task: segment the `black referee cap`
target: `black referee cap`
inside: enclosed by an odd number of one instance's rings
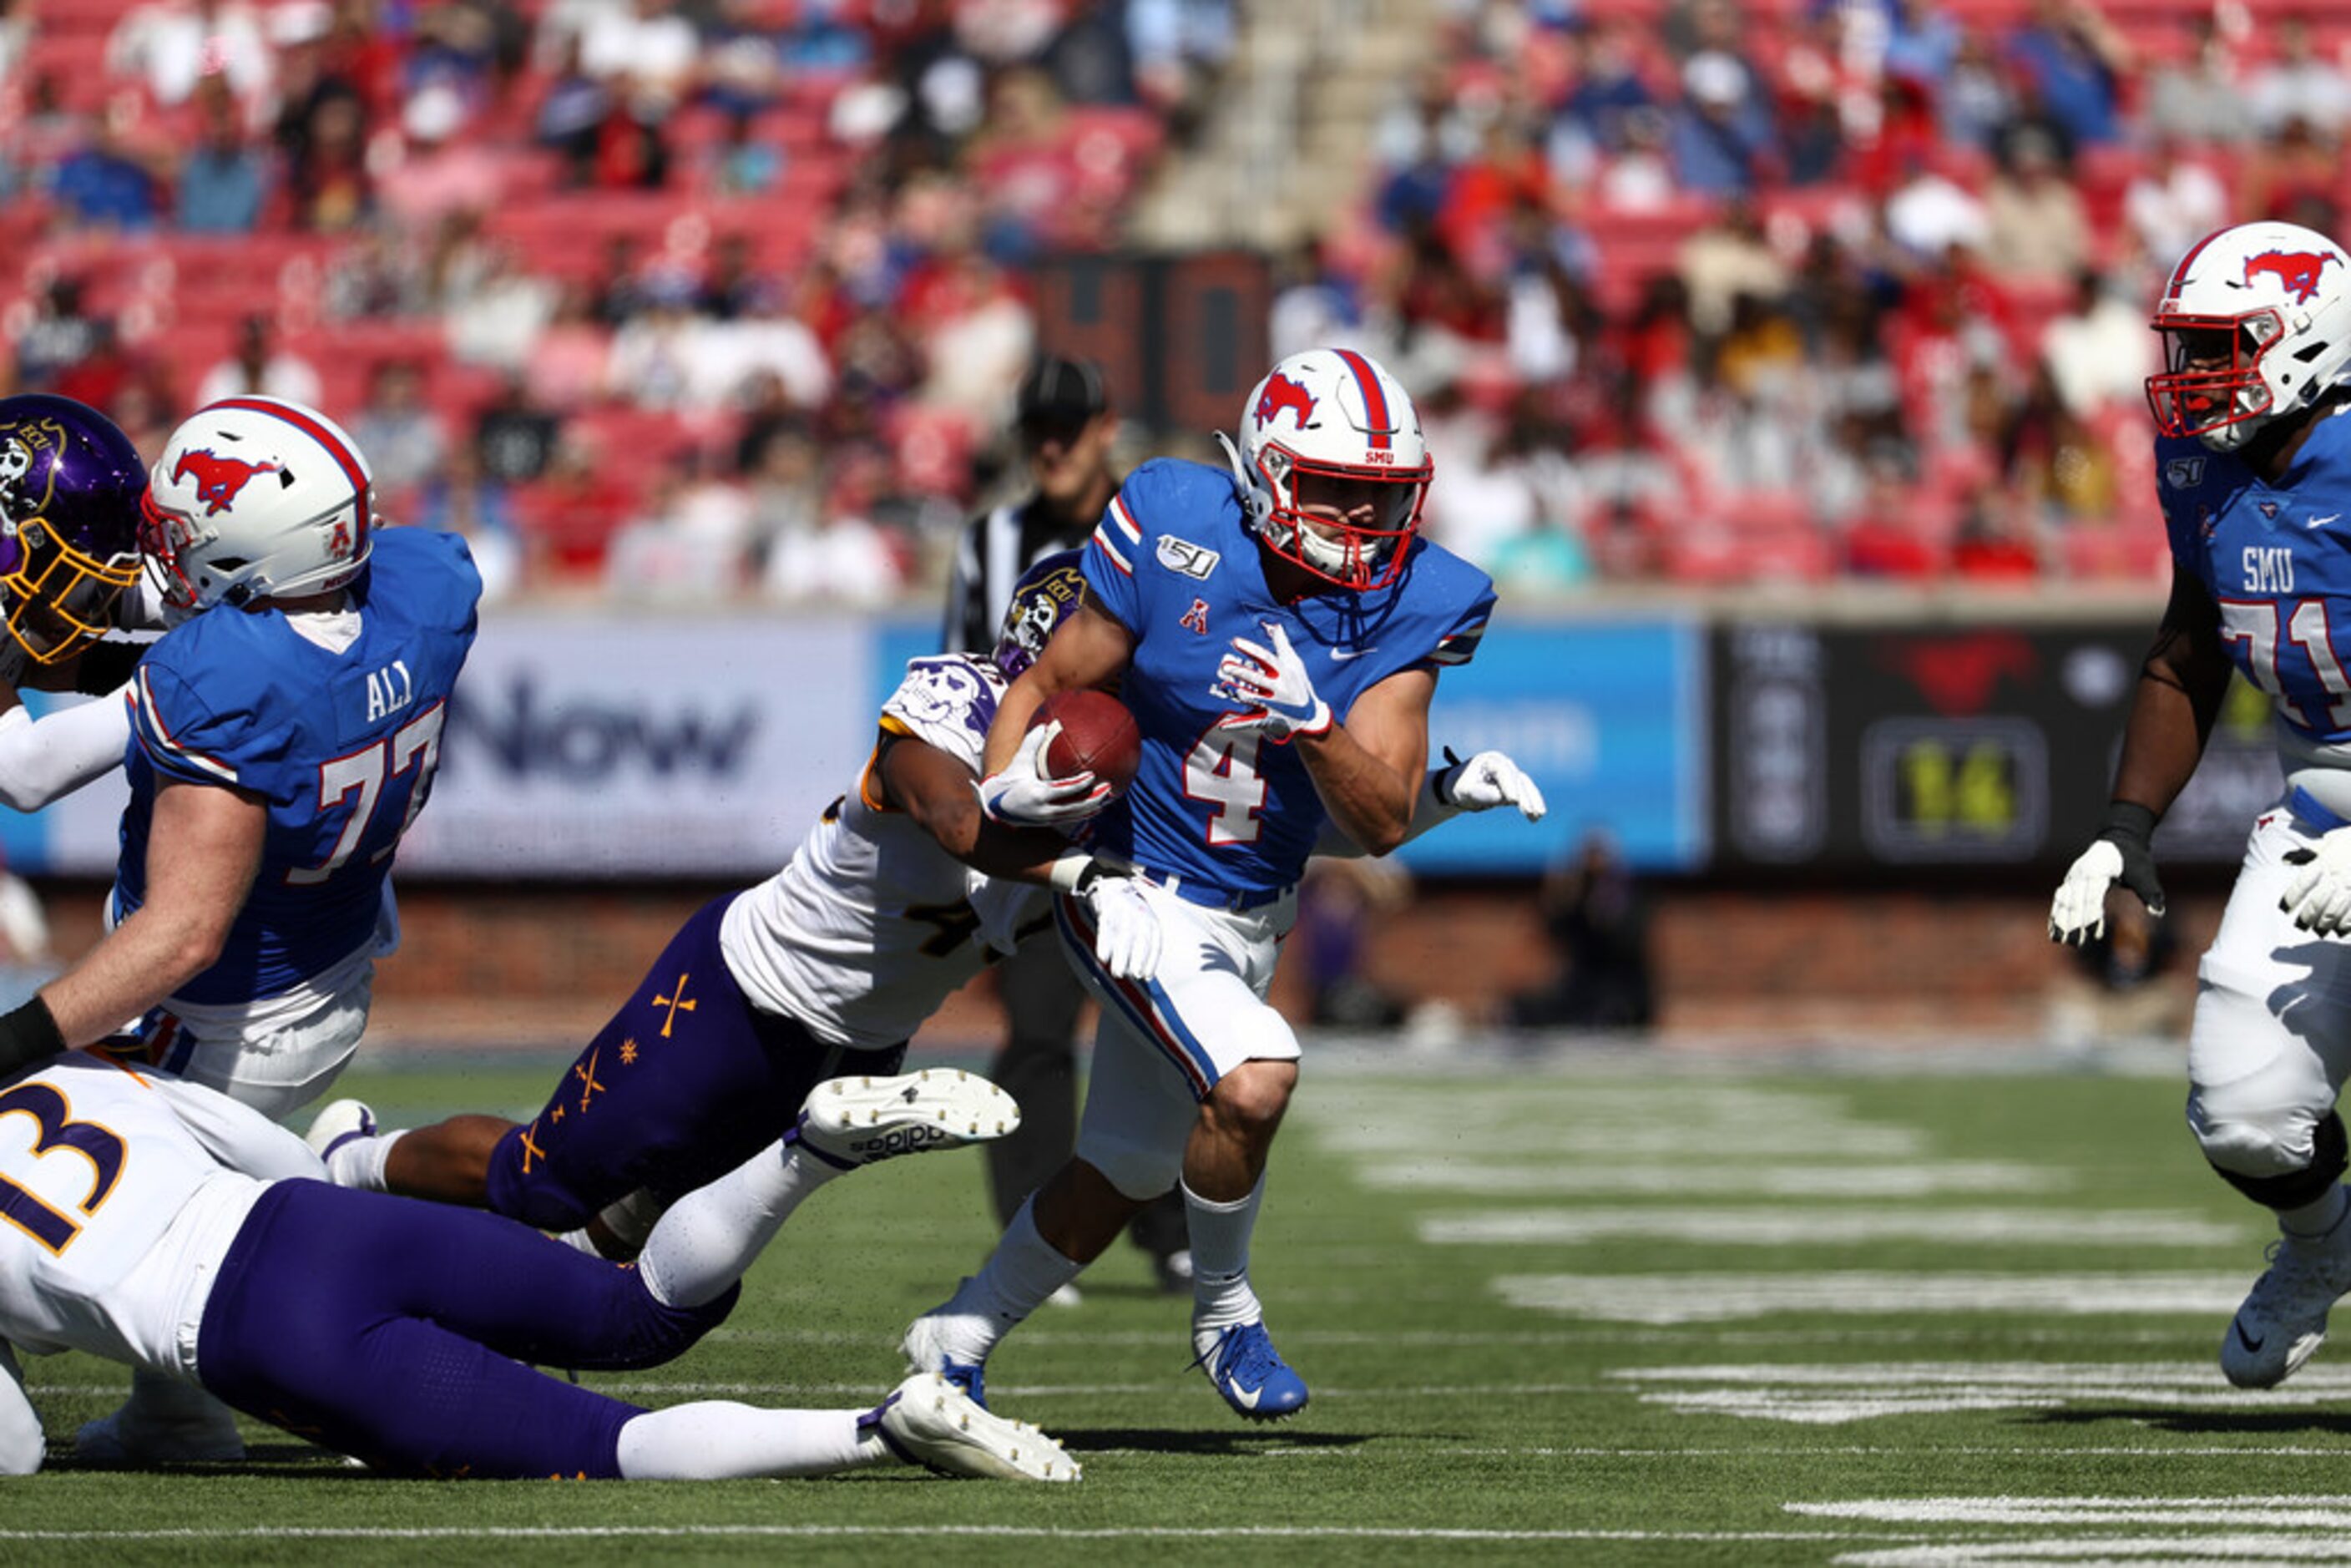
[[[1102,370],[1092,361],[1046,355],[1023,377],[1017,393],[1017,422],[1026,431],[1074,431],[1108,409],[1109,403]]]

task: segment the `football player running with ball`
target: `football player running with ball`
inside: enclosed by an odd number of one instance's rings
[[[2351,362],[2351,256],[2325,235],[2288,223],[2257,222],[2220,230],[2189,251],[2171,274],[2151,323],[2164,341],[2164,369],[2147,382],[2157,425],[2156,470],[2175,566],[2170,598],[2137,683],[2105,829],[2070,869],[2051,908],[2051,937],[2076,945],[2103,932],[2107,892],[2118,881],[2160,915],[2164,901],[2149,844],[2156,824],[2196,768],[2234,668],[2272,696],[2286,794],[2256,820],[2220,929],[2203,959],[2189,1049],[2188,1122],[2208,1161],[2232,1186],[2277,1213],[2282,1237],[2220,1343],[2221,1370],[2239,1387],[2273,1387],[2298,1369],[2325,1339],[2329,1307],[2351,1284],[2351,1224],[2346,1224],[2346,1134],[2335,1103],[2351,1066],[2351,393],[2339,382]]]
[[[1076,1155],[1024,1206],[979,1273],[907,1331],[909,1361],[981,1391],[983,1363],[1000,1338],[1103,1251],[1140,1206],[1181,1183],[1195,1260],[1194,1352],[1220,1396],[1245,1418],[1278,1418],[1306,1404],[1307,1386],[1273,1350],[1248,1269],[1267,1155],[1298,1079],[1299,1040],[1265,998],[1302,870],[1328,828],[1368,853],[1384,853],[1458,805],[1518,803],[1531,818],[1542,804],[1518,769],[1487,756],[1430,776],[1426,720],[1438,671],[1471,659],[1495,600],[1486,574],[1416,535],[1432,466],[1407,393],[1384,369],[1354,351],[1313,350],[1280,361],[1248,399],[1230,472],[1167,459],[1137,469],[1113,499],[1083,556],[1088,599],[997,706],[980,794],[997,818],[1020,822],[1017,759],[1031,714],[1053,694],[1116,681],[1144,736],[1138,777],[1096,822],[1093,845],[1136,865],[1165,928],[1157,973],[1142,982],[1122,978],[1097,961],[1090,911],[1067,896],[1056,903],[1061,939],[1103,1010]]]

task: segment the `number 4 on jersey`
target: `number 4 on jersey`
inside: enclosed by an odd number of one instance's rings
[[[1228,729],[1219,726],[1211,727],[1192,746],[1185,766],[1185,789],[1187,798],[1208,802],[1217,807],[1207,820],[1207,843],[1213,848],[1257,841],[1261,825],[1258,813],[1265,802],[1267,785],[1256,769],[1260,736],[1258,731]]]

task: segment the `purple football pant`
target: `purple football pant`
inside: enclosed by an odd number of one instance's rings
[[[666,1203],[726,1175],[791,1129],[810,1089],[841,1071],[894,1073],[904,1058],[904,1043],[882,1051],[846,1052],[814,1038],[794,1020],[758,1009],[744,996],[723,959],[718,934],[732,893],[706,904],[682,926],[635,990],[570,1067],[552,1097],[529,1124],[510,1130],[496,1147],[487,1176],[486,1207],[547,1231],[569,1231],[640,1187]]]
[[[699,1310],[659,1303],[634,1269],[599,1260],[499,1216],[305,1181],[281,1181],[266,1190],[226,1253],[201,1321],[197,1364],[203,1385],[234,1407],[388,1472],[454,1477],[617,1479],[618,1433],[642,1409],[524,1366],[523,1362],[577,1369],[635,1368],[674,1359],[727,1315],[739,1293],[735,1288]]]

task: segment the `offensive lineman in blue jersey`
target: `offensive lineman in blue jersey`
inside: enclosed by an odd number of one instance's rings
[[[1089,600],[1001,701],[988,737],[981,799],[994,815],[1009,811],[997,787],[1039,703],[1055,693],[1117,680],[1144,736],[1140,773],[1096,826],[1093,848],[1131,861],[1149,883],[1165,930],[1157,974],[1145,983],[1118,981],[1093,958],[1085,912],[1063,898],[1056,909],[1066,952],[1102,1005],[1102,1019],[1076,1155],[1022,1208],[979,1273],[908,1330],[904,1350],[917,1370],[942,1372],[978,1392],[983,1361],[1002,1336],[1101,1253],[1141,1205],[1181,1182],[1196,1262],[1193,1348],[1218,1393],[1245,1418],[1286,1416],[1306,1404],[1306,1385],[1275,1354],[1247,1271],[1266,1155],[1297,1080],[1298,1040],[1264,998],[1306,861],[1328,824],[1370,853],[1386,853],[1449,804],[1462,780],[1441,771],[1424,788],[1427,716],[1438,670],[1471,658],[1494,601],[1486,574],[1416,535],[1431,469],[1417,416],[1400,384],[1362,354],[1312,350],[1277,364],[1246,402],[1231,473],[1176,460],[1145,464],[1113,498],[1084,556]]]
[[[276,1115],[317,1097],[347,1064],[366,1022],[375,956],[391,948],[381,891],[399,840],[428,795],[447,700],[475,635],[480,582],[462,538],[436,532],[377,528],[366,462],[342,432],[314,410],[248,396],[209,405],[175,430],[148,482],[141,544],[174,625],[147,653],[128,689],[132,731],[111,931],[91,952],[0,1022],[0,1074],[47,1054],[107,1040],[132,1019],[150,1062]],[[187,1403],[179,1385],[141,1381],[128,1407],[82,1431],[84,1458],[233,1458],[243,1450],[225,1409]]]
[[[2158,486],[2175,565],[2170,601],[2139,678],[2105,830],[2072,866],[2052,905],[2051,937],[2076,944],[2103,931],[2106,893],[2118,881],[2160,915],[2164,904],[2149,843],[2156,823],[2194,771],[2234,668],[2272,696],[2286,796],[2256,821],[2220,928],[2203,959],[2189,1043],[2188,1121],[2207,1159],[2225,1180],[2278,1214],[2282,1238],[2220,1344],[2221,1370],[2238,1386],[2273,1387],[2298,1369],[2325,1339],[2328,1309],[2351,1285],[2351,1225],[2346,1225],[2346,1135],[2335,1104],[2351,1064],[2351,944],[2327,939],[2351,936],[2351,256],[2326,236],[2294,225],[2262,221],[2218,231],[2188,252],[2172,273],[2152,322],[2164,340],[2166,368],[2147,383],[2156,420]]]

